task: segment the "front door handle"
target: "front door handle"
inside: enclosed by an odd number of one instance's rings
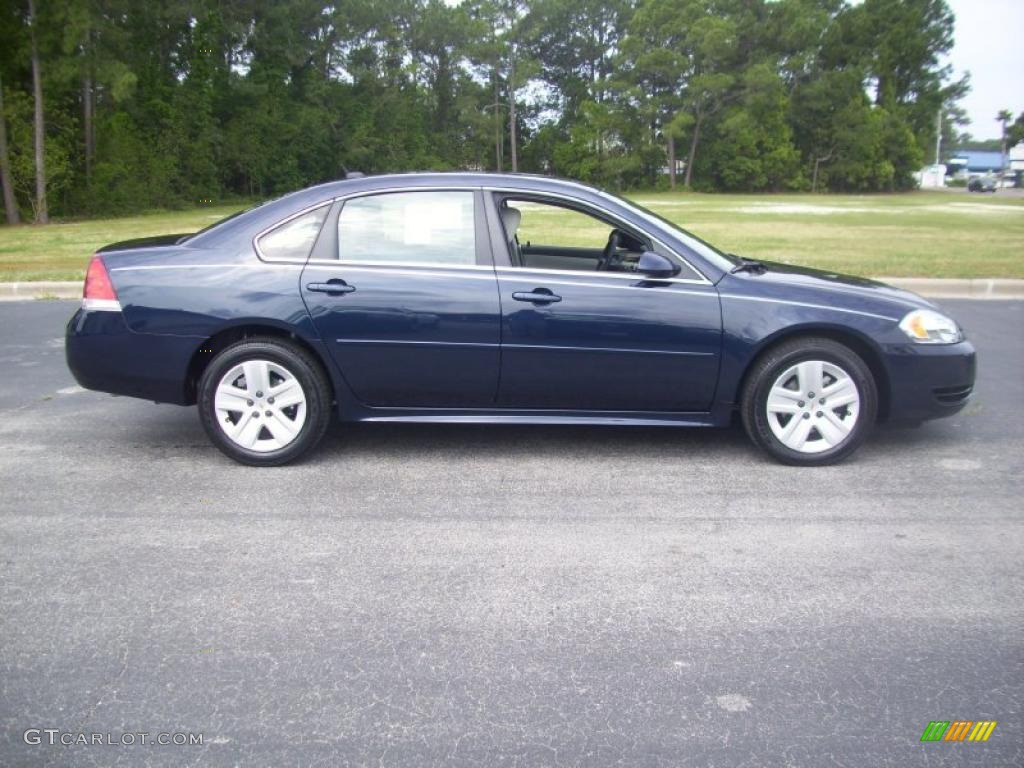
[[[322,292],[331,295],[340,295],[353,292],[357,289],[353,286],[349,285],[343,280],[335,278],[324,282],[316,282],[307,284],[307,290],[313,292]]]
[[[530,292],[513,292],[512,297],[514,300],[541,304],[560,302],[562,297],[545,288],[537,288]]]

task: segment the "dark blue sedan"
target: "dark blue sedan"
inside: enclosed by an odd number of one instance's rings
[[[184,405],[196,404],[208,436],[225,454],[245,464],[276,465],[298,458],[318,444],[334,413],[343,421],[726,426],[739,414],[753,442],[784,463],[811,465],[832,463],[855,451],[877,420],[916,422],[957,413],[969,401],[975,376],[975,352],[956,323],[919,296],[882,283],[727,255],[636,204],[578,183],[528,176],[459,173],[398,175],[347,179],[296,192],[234,216],[196,234],[124,242],[102,248],[89,264],[82,305],[67,325],[67,361],[78,383],[90,389]]]

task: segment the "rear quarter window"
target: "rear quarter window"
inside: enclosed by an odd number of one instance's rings
[[[257,240],[258,253],[266,259],[304,260],[308,257],[326,218],[330,205],[325,205],[316,209],[297,216],[282,223],[260,236]]]

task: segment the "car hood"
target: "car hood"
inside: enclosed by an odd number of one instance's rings
[[[179,233],[174,234],[155,236],[128,240],[106,245],[99,249],[96,253],[101,253],[113,251],[134,250],[148,248],[172,246],[177,244],[187,237],[191,237],[193,233]]]
[[[895,303],[911,307],[935,307],[932,303],[915,293],[876,280],[776,262],[763,262],[767,268],[766,272],[756,275],[756,279],[773,284],[809,289],[818,292],[838,293]]]

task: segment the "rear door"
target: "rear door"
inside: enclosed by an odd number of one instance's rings
[[[344,200],[329,217],[315,251],[302,273],[301,292],[317,329],[357,398],[367,405],[401,407],[478,407],[494,405],[499,371],[499,299],[479,190],[467,189],[424,189],[373,193]]]

